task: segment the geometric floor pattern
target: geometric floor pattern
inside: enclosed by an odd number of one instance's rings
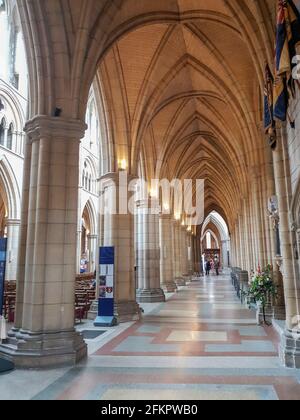
[[[217,277],[211,276],[193,282],[168,298],[166,303],[147,306],[143,320],[115,330],[114,334],[96,344],[89,346],[92,353],[87,361],[73,368],[47,372],[50,376],[38,386],[34,385],[31,394],[21,393],[17,398],[76,400],[229,400],[300,400],[300,371],[281,367],[278,355],[278,336],[272,327],[256,326],[255,313],[239,303],[229,277],[226,275]],[[3,379],[10,381],[11,385],[21,380],[23,371],[19,371],[0,378],[0,399],[5,393]]]

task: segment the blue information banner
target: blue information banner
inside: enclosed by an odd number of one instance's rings
[[[102,247],[100,248],[99,257],[99,265],[114,265],[115,260],[114,251],[114,247]]]
[[[0,316],[4,315],[3,314],[3,302],[4,296],[5,276],[6,266],[7,246],[7,239],[5,238],[0,238]]]
[[[98,281],[99,293],[98,312],[98,316],[94,323],[95,326],[112,326],[116,324],[116,319],[114,315],[114,277],[115,251],[114,247],[101,247],[99,251],[99,272]]]

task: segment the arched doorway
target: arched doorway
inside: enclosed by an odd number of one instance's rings
[[[228,227],[226,222],[222,216],[216,211],[212,211],[207,217],[204,222],[202,226],[201,233],[201,249],[203,261],[208,260],[212,260],[218,259],[222,268],[228,268],[230,265],[230,240]]]

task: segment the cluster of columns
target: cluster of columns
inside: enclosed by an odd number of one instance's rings
[[[86,344],[74,328],[74,297],[75,287],[78,203],[79,153],[79,144],[85,130],[85,125],[77,121],[40,116],[30,121],[25,125],[27,134],[23,193],[21,234],[15,326],[10,333],[8,343],[0,345],[0,354],[15,361],[17,366],[36,367],[74,363],[86,355]],[[136,204],[136,213],[127,210],[131,195],[126,184],[126,212],[122,207],[122,200],[116,200],[114,211],[100,211],[100,246],[115,246],[115,315],[120,323],[139,319],[141,310],[137,302],[164,302],[166,292],[175,292],[178,286],[185,285],[188,278],[200,266],[201,248],[198,237],[194,237],[180,220],[175,220],[172,215],[160,213],[159,203],[154,200],[139,200]],[[288,159],[284,129],[279,137],[277,148],[268,164],[256,168],[248,197],[241,202],[241,209],[231,236],[232,264],[248,271],[271,262],[278,268],[278,261],[282,262],[282,277],[277,273],[278,286],[284,289],[285,302],[280,301],[275,304],[286,311],[286,330],[282,338],[281,357],[287,366],[300,367],[300,336],[299,329],[300,287],[295,278],[295,263],[293,253],[293,243],[289,218],[289,205],[290,201]],[[124,197],[124,185],[120,184],[120,173],[107,173],[101,180],[101,197]],[[272,220],[268,217],[266,197],[274,196],[275,192],[278,198],[280,223],[281,255],[277,255],[276,234]],[[12,239],[18,226],[13,221],[10,225]],[[261,151],[267,157],[268,148]],[[272,165],[274,159],[274,173],[270,169]],[[128,183],[135,178],[129,176]],[[135,277],[134,267],[138,268]],[[105,198],[100,202],[105,205]]]
[[[259,265],[262,268],[269,264],[273,265],[273,275],[277,290],[277,296],[272,305],[272,315],[274,319],[286,320],[286,326],[281,335],[280,355],[284,364],[289,367],[300,368],[300,287],[294,252],[293,234],[291,223],[291,211],[290,207],[292,199],[291,184],[291,178],[288,149],[287,130],[284,125],[283,127],[277,127],[277,148],[272,152],[267,144],[260,151],[260,155],[265,157],[265,163],[253,169],[253,177],[249,191],[249,196],[242,201],[240,213],[231,234],[231,244],[232,266],[238,267],[249,272],[255,271]],[[272,197],[277,203],[277,210],[272,213],[268,207],[268,201]]]
[[[139,303],[160,302],[165,301],[165,293],[174,292],[178,289],[178,286],[185,286],[187,281],[194,272],[194,267],[192,245],[192,233],[188,231],[187,227],[182,225],[180,221],[176,221],[171,214],[160,213],[160,208],[158,200],[151,198],[149,199],[139,200],[136,204],[137,209],[136,214],[136,256],[137,278],[137,300]]]

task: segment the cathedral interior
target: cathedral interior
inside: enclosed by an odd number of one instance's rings
[[[0,225],[0,399],[101,400],[300,400],[300,0],[0,0]]]

